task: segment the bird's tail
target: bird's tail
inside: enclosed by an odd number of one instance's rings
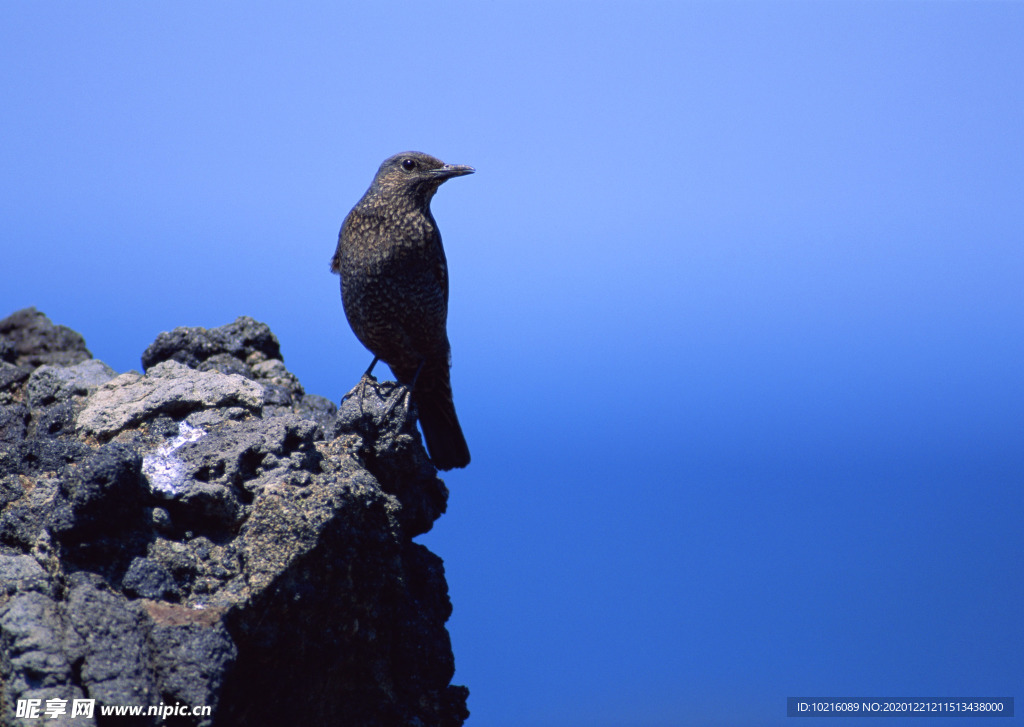
[[[427,378],[425,370],[414,388],[413,394],[418,412],[420,424],[432,462],[436,468],[443,470],[465,467],[470,463],[470,454],[455,411],[448,372],[444,371]]]

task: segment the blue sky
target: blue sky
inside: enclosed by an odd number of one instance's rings
[[[458,670],[476,725],[783,725],[786,696],[964,697],[1023,696],[1024,396],[1024,4],[1007,2],[509,3],[38,3],[4,3],[0,13],[0,208],[4,224],[0,316],[30,304],[84,334],[94,355],[121,371],[139,367],[139,355],[160,331],[181,325],[218,326],[246,314],[270,324],[306,390],[339,400],[370,360],[346,325],[329,261],[341,221],[387,155],[414,148],[479,171],[444,185],[433,202],[450,264],[454,393],[474,463],[444,477],[452,492],[448,513],[423,541],[445,559],[455,612],[450,624]]]

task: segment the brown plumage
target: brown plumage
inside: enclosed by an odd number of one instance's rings
[[[450,383],[450,348],[446,330],[448,295],[448,271],[440,234],[430,210],[430,201],[440,185],[449,178],[473,173],[471,166],[447,165],[430,155],[408,151],[383,161],[369,189],[345,218],[330,269],[341,275],[341,294],[347,318],[356,336],[378,358],[388,364],[399,383],[411,387],[423,434],[434,465],[441,470],[467,466],[471,458],[455,412]]]

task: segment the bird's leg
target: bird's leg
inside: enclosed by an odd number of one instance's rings
[[[363,412],[363,400],[367,379],[376,381],[372,374],[374,368],[380,357],[374,356],[374,357],[370,365],[366,371],[362,376],[360,380],[358,397],[360,413],[361,415]]]
[[[408,387],[410,390],[414,389],[419,376],[423,368],[425,363],[425,359],[421,359],[421,361]]]
[[[402,384],[401,387],[405,389],[404,394],[397,392],[389,404],[381,418],[382,423],[387,420],[389,415],[395,407],[400,399],[403,401],[403,408],[407,413],[409,408],[411,399],[411,394],[414,388],[425,363],[425,359],[422,359],[409,385]]]

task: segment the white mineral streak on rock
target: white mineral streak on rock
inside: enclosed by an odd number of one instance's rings
[[[179,434],[174,438],[143,458],[142,471],[154,493],[172,497],[179,495],[184,490],[185,476],[185,464],[175,455],[176,451],[186,444],[193,442],[206,435],[205,431],[182,420],[179,424]]]

